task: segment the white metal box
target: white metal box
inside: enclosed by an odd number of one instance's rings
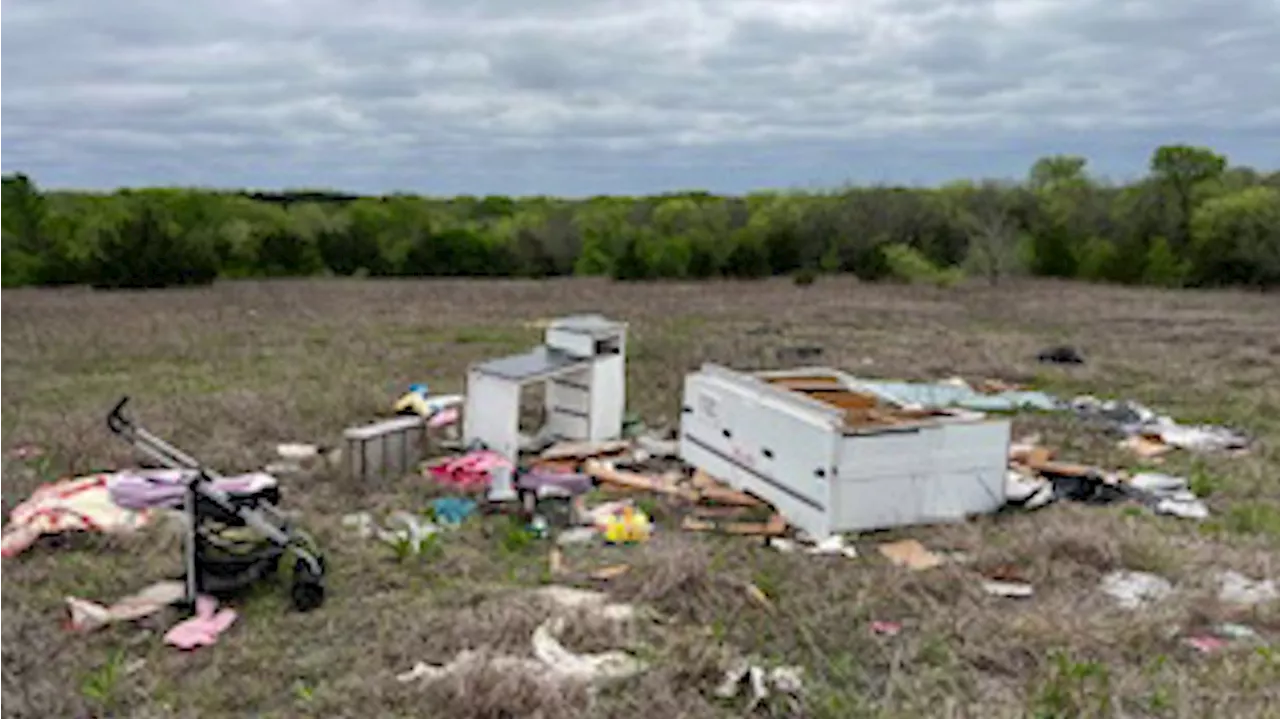
[[[680,458],[737,488],[751,492],[772,503],[789,523],[818,539],[837,533],[957,520],[971,514],[991,512],[1003,505],[1010,422],[969,411],[905,409],[859,386],[857,379],[827,367],[748,374],[709,364],[685,377],[680,436]]]
[[[366,482],[399,478],[411,473],[422,458],[426,427],[423,418],[415,416],[406,416],[348,429],[344,432],[346,461],[350,478]]]

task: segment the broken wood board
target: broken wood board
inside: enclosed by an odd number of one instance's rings
[[[630,566],[625,564],[619,564],[602,567],[592,571],[588,575],[592,580],[607,581],[619,577],[626,573],[630,570]]]
[[[1119,442],[1119,446],[1132,452],[1143,459],[1154,459],[1172,451],[1173,447],[1165,443],[1159,438],[1137,435],[1133,435]]]
[[[586,461],[584,468],[586,473],[604,483],[628,489],[653,492],[692,501],[697,501],[698,493],[690,488],[679,486],[667,476],[656,477],[617,469],[595,459]]]
[[[708,501],[718,504],[742,507],[757,507],[766,505],[764,501],[748,493],[734,489],[714,478],[702,470],[696,470],[693,478],[692,484],[700,496],[700,501]]]
[[[716,521],[686,516],[682,523],[682,529],[689,531],[710,531],[736,535],[779,536],[785,534],[787,527],[785,520],[779,515],[774,513],[767,522],[746,522]]]
[[[1037,457],[1024,462],[1025,466],[1039,473],[1065,477],[1089,477],[1098,475],[1102,472],[1098,468],[1086,465],[1048,460],[1042,460]]]
[[[608,440],[595,442],[584,441],[580,442],[558,442],[540,453],[540,459],[545,460],[583,459],[600,456],[621,454],[631,449],[631,442],[627,440]]]
[[[915,571],[927,570],[941,565],[944,561],[942,557],[931,552],[918,541],[913,539],[909,539],[879,545],[878,551],[895,565],[903,566]]]

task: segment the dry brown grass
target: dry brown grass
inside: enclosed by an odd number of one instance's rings
[[[6,291],[3,295],[3,443],[6,450],[27,441],[47,448],[47,461],[4,460],[5,509],[52,476],[131,463],[129,449],[107,434],[102,415],[120,394],[132,394],[142,422],[225,471],[260,467],[281,440],[336,442],[344,426],[382,413],[409,382],[427,380],[439,391],[460,391],[467,362],[522,348],[539,336],[527,320],[592,309],[631,321],[629,404],[655,425],[675,419],[682,374],[709,359],[744,368],[776,366],[789,345],[821,345],[821,362],[871,376],[929,378],[954,374],[1031,381],[1050,390],[1134,397],[1185,419],[1238,423],[1263,441],[1242,459],[1170,457],[1164,469],[1193,475],[1216,516],[1206,527],[1110,507],[1055,506],[1038,513],[1000,515],[960,525],[887,532],[974,555],[974,564],[913,574],[886,564],[865,536],[860,560],[780,554],[751,541],[665,531],[646,547],[571,549],[565,562],[580,569],[627,561],[634,568],[605,587],[617,597],[649,603],[661,619],[620,637],[599,626],[568,638],[580,650],[622,637],[642,647],[656,669],[597,697],[555,692],[508,677],[481,676],[429,688],[394,681],[418,660],[445,661],[460,649],[517,650],[543,615],[514,592],[547,581],[545,546],[504,547],[501,519],[475,523],[443,541],[439,557],[399,562],[384,548],[345,535],[338,520],[345,511],[420,508],[433,491],[421,481],[355,488],[333,475],[285,482],[286,505],[301,509],[331,557],[330,601],[317,614],[293,614],[282,592],[265,590],[242,603],[243,619],[215,647],[184,656],[160,645],[157,622],[73,638],[60,629],[63,595],[115,598],[179,568],[173,538],[76,538],[57,548],[41,547],[3,565],[3,709],[5,716],[576,716],[733,716],[738,712],[710,698],[722,660],[732,651],[805,666],[810,680],[806,716],[1277,716],[1280,705],[1280,657],[1275,649],[1236,648],[1212,658],[1195,655],[1178,643],[1180,634],[1229,618],[1247,622],[1277,642],[1280,614],[1273,606],[1242,614],[1216,603],[1207,573],[1219,568],[1280,577],[1280,301],[1263,295],[1135,290],[1040,282],[996,289],[880,287],[827,278],[808,288],[786,282],[626,285],[597,281],[501,282],[297,281],[225,284],[201,290],[106,294],[79,291]],[[1180,587],[1176,597],[1147,612],[1124,613],[1095,591],[1099,576],[1117,566],[1159,571]],[[1131,458],[1065,417],[1019,420],[1076,458],[1133,466]],[[1002,601],[982,594],[975,570],[1015,564],[1037,588],[1032,601]],[[1036,350],[1063,341],[1080,347],[1090,364],[1064,370],[1036,364]],[[894,638],[874,636],[867,624],[876,619],[900,621],[905,629]],[[749,582],[771,597],[772,612],[746,595]]]

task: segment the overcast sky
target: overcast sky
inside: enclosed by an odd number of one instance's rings
[[[265,188],[320,187],[359,191],[586,194],[704,188],[717,191],[830,186],[848,182],[930,183],[968,176],[1020,177],[1039,155],[1062,152],[1087,155],[1095,172],[1120,179],[1140,174],[1154,145],[1180,141],[1214,146],[1238,163],[1280,168],[1280,0],[259,0],[3,0],[3,170],[27,172],[44,186],[110,188],[122,185],[182,184]]]

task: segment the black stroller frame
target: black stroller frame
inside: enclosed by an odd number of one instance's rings
[[[112,432],[131,444],[136,450],[168,468],[191,471],[193,476],[186,484],[183,507],[186,523],[184,542],[184,606],[193,609],[197,597],[203,593],[216,593],[209,585],[210,565],[202,555],[219,544],[203,529],[207,522],[247,527],[261,534],[273,547],[274,551],[257,561],[264,566],[254,579],[271,574],[286,551],[296,556],[290,593],[294,607],[303,612],[318,608],[324,601],[324,560],[310,536],[293,526],[272,501],[262,500],[240,503],[214,485],[222,476],[202,465],[199,461],[138,425],[124,415],[122,411],[130,398],[124,396],[107,417],[107,425]]]

